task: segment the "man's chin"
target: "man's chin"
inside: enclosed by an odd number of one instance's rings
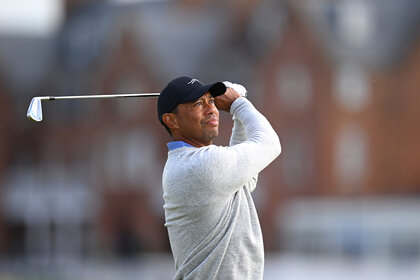
[[[214,127],[213,129],[209,130],[207,134],[207,138],[212,140],[219,135],[219,132],[218,127]]]

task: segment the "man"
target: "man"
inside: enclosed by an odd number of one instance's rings
[[[177,271],[174,279],[222,279],[255,280],[263,278],[264,260],[263,240],[258,217],[251,195],[256,186],[258,174],[281,153],[280,143],[277,135],[263,115],[258,112],[250,102],[236,91],[222,83],[204,84],[197,80],[189,77],[180,77],[171,81],[162,91],[158,100],[158,118],[172,136],[173,141],[168,144],[169,152],[162,179],[166,225]],[[219,110],[230,112],[233,116],[234,124],[229,147],[212,145],[212,140],[218,135],[219,119]],[[233,87],[239,86],[226,83]]]

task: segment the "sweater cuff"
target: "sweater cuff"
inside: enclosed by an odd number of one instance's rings
[[[232,102],[230,109],[230,114],[235,114],[235,111],[238,110],[236,109],[242,105],[240,104],[243,104],[249,102],[246,98],[242,97],[240,97],[238,98]]]

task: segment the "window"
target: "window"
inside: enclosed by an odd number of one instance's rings
[[[336,6],[337,20],[337,34],[343,43],[347,44],[353,47],[363,47],[370,43],[374,33],[375,25],[374,27],[375,19],[374,11],[371,5],[367,1],[355,0],[351,0],[349,1],[339,1]]]
[[[287,111],[294,114],[300,114],[304,112],[308,109],[312,102],[313,97],[312,78],[309,71],[305,65],[298,63],[289,64],[280,69],[277,75],[277,84],[278,94],[279,98]]]
[[[312,181],[315,167],[314,145],[313,141],[313,137],[302,131],[292,131],[294,132],[285,133],[282,138],[283,152],[284,153],[283,158],[288,160],[281,160],[282,172],[283,176],[282,177],[286,186],[291,189],[298,189],[308,184]]]
[[[346,186],[347,190],[352,190],[360,188],[366,173],[368,152],[367,137],[365,131],[359,126],[355,124],[351,124],[346,126],[338,133],[336,141],[334,154],[335,158],[336,175],[338,180],[339,185],[343,185]]]
[[[365,71],[359,66],[354,64],[348,63],[343,63],[339,68],[336,73],[334,84],[335,91],[335,98],[339,106],[349,112],[356,113],[360,112],[368,105],[370,97],[369,87],[369,83],[367,75]]]

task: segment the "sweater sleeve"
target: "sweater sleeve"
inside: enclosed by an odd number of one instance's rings
[[[211,145],[201,149],[199,157],[199,168],[196,169],[196,174],[199,179],[211,189],[224,193],[231,193],[236,191],[258,175],[258,173],[274,160],[281,153],[281,148],[279,138],[265,117],[245,98],[238,98],[232,103],[231,110],[234,121],[234,127],[231,140],[231,146],[227,147],[223,147]]]
[[[230,146],[233,146],[238,144],[247,140],[247,136],[246,133],[245,128],[242,122],[234,115],[232,119],[233,119],[233,127],[231,136],[230,141]]]
[[[233,146],[243,142],[247,140],[247,136],[245,128],[242,122],[235,116],[237,115],[233,115],[232,120],[233,118],[233,127],[230,142],[230,146]],[[258,179],[258,175],[256,175],[252,178],[246,183],[245,187],[249,189],[250,192],[254,191],[256,187]]]

